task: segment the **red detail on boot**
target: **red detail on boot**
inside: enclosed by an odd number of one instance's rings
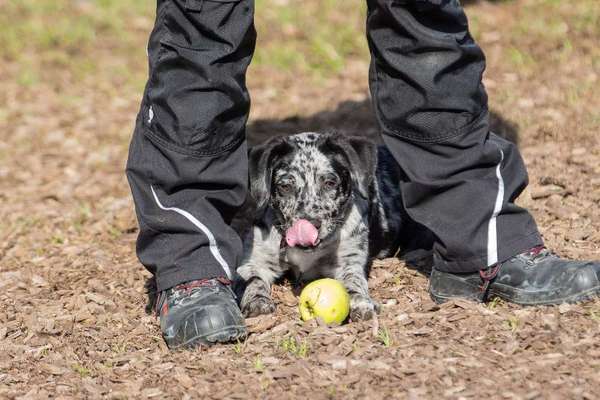
[[[537,246],[536,246],[529,250],[529,253],[533,255],[534,256],[536,256],[545,249],[545,246],[541,245]]]
[[[295,222],[292,227],[287,230],[285,235],[285,239],[288,246],[293,247],[297,246],[297,245],[305,247],[311,247],[316,245],[318,238],[318,231],[316,227],[311,223],[307,220],[301,219]]]
[[[490,284],[491,280],[492,280],[496,277],[501,266],[501,264],[499,263],[493,266],[488,268],[488,269],[478,271],[482,280],[482,284],[480,286],[480,290],[482,293],[486,292]]]

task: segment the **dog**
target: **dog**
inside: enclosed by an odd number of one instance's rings
[[[375,258],[385,258],[397,254],[406,220],[399,185],[402,175],[400,168],[386,148],[362,138],[348,137],[338,133],[322,133],[306,132],[290,136],[274,138],[249,150],[249,191],[253,206],[254,221],[242,234],[244,250],[243,258],[237,272],[246,286],[239,305],[246,318],[274,312],[275,304],[271,297],[271,284],[289,272],[297,284],[325,277],[334,278],[343,283],[350,296],[350,320],[372,319],[380,308],[369,294],[367,279],[371,261]]]

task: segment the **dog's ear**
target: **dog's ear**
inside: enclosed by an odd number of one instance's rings
[[[327,152],[339,153],[346,159],[350,172],[352,181],[354,186],[362,197],[368,199],[372,185],[374,181],[377,161],[377,148],[374,143],[365,139],[356,137],[349,137],[339,134],[328,134],[325,139],[321,148]]]
[[[292,145],[287,141],[285,137],[276,137],[263,144],[251,147],[248,152],[249,168],[249,178],[250,194],[255,201],[258,210],[263,209],[268,203],[270,196],[273,167],[277,160],[283,156],[290,153],[293,149]]]

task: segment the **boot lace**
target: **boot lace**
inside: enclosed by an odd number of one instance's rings
[[[196,280],[187,282],[166,290],[159,292],[156,302],[155,310],[156,316],[158,316],[169,308],[180,304],[186,299],[193,295],[196,290],[201,287],[214,287],[220,283],[224,285],[230,285],[231,281],[228,279],[220,277],[216,278]]]

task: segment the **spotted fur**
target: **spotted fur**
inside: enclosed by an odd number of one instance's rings
[[[309,132],[286,137],[276,138],[251,149],[249,154],[251,196],[255,203],[256,218],[244,235],[244,258],[237,272],[247,284],[240,305],[246,317],[273,312],[276,307],[270,295],[272,283],[289,271],[298,282],[305,282],[324,277],[336,278],[345,285],[351,297],[351,320],[372,318],[379,308],[368,293],[367,275],[371,259],[393,255],[398,249],[404,213],[398,185],[400,170],[388,151],[360,138],[350,138],[337,134],[321,134]],[[310,220],[318,230],[320,241],[314,248],[288,247],[283,239],[286,231],[299,219]]]

